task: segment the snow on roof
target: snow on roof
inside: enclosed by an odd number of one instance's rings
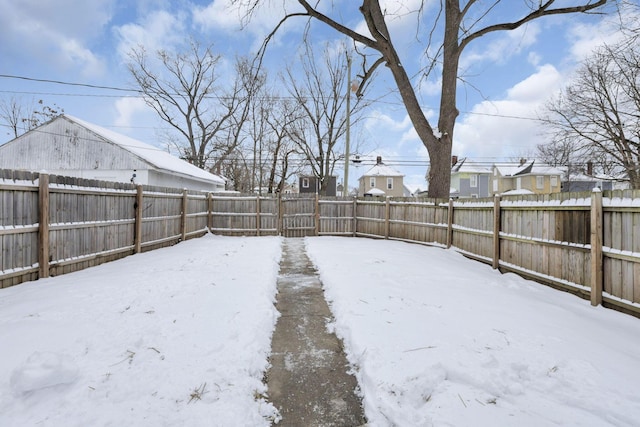
[[[529,190],[525,189],[519,189],[517,190],[510,190],[502,193],[502,195],[528,195],[535,194],[535,193]]]
[[[601,174],[595,175],[588,175],[581,173],[572,173],[569,177],[569,181],[582,181],[586,182],[603,181],[615,181],[616,179],[615,177],[608,175]]]
[[[487,174],[491,174],[491,168],[481,165],[481,164],[469,161],[465,157],[452,166],[452,173],[466,173]]]
[[[503,176],[513,176],[519,174],[526,169],[532,165],[533,161],[529,161],[522,164],[506,163],[496,163],[493,165],[499,172]]]
[[[383,163],[379,163],[375,165],[365,173],[363,174],[361,178],[365,176],[404,176],[403,174],[396,170],[388,166]]]
[[[372,189],[365,193],[365,194],[374,195],[383,195],[387,194],[382,190],[377,188],[372,188]]]
[[[564,173],[561,169],[544,164],[535,164],[535,159],[521,164],[505,163],[495,163],[493,166],[499,171],[502,176],[514,176],[527,174],[544,175],[561,175]]]
[[[223,177],[210,173],[174,156],[159,148],[132,138],[101,127],[64,113],[65,118],[80,125],[113,143],[141,158],[156,168],[174,172],[222,184],[226,181]]]

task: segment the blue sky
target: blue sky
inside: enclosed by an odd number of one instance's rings
[[[240,13],[225,6],[228,1],[98,0],[21,0],[0,0],[0,74],[101,86],[133,87],[126,66],[126,54],[131,47],[143,44],[148,51],[180,45],[190,36],[212,44],[215,51],[223,56],[228,66],[235,56],[251,54],[281,16],[283,3],[292,11],[298,3],[288,0],[271,1],[244,29],[240,27]],[[492,35],[471,44],[460,62],[470,84],[460,84],[458,107],[461,112],[454,137],[454,154],[486,162],[510,160],[521,157],[532,157],[536,144],[544,141],[537,118],[543,104],[568,81],[574,69],[596,45],[618,38],[616,17],[596,17],[560,16],[536,21],[519,30]],[[69,114],[158,146],[156,128],[164,126],[142,100],[116,91],[0,77],[0,99],[17,98],[26,104],[41,99],[48,105],[56,104]],[[412,188],[426,188],[424,177],[428,155],[414,132],[388,72],[382,70],[371,88],[371,96],[386,95],[365,112],[365,118],[352,129],[352,143],[366,159],[379,155],[406,175],[405,180]],[[416,36],[415,14],[405,14],[421,1],[383,1],[389,11],[398,11],[397,17],[389,21],[393,38],[400,49],[404,66],[418,72],[424,48],[424,30]],[[292,59],[300,44],[304,21],[298,20],[286,26],[268,50],[267,63],[271,77],[275,79],[279,66]],[[427,116],[437,123],[438,81],[436,77],[420,84],[420,99]],[[364,28],[357,10],[360,3],[352,0],[333,1],[348,22]],[[507,0],[496,12],[502,16],[521,16],[523,1]],[[339,42],[340,36],[328,29],[316,26],[315,41]],[[0,144],[11,139],[8,129],[0,128]],[[439,1],[427,0],[425,11],[427,17]],[[358,178],[368,167],[350,169],[350,176]]]

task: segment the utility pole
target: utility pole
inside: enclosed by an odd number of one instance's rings
[[[350,145],[350,107],[351,85],[351,58],[347,50],[347,74],[346,97],[346,132],[345,155],[344,177],[343,188],[343,197],[348,196],[349,192],[348,182],[349,178],[349,167]]]

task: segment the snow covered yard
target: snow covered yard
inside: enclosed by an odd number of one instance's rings
[[[505,275],[451,251],[399,242],[364,239],[324,237],[305,239],[310,257],[317,265],[336,320],[331,326],[343,339],[364,395],[365,411],[372,427],[401,426],[636,426],[640,417],[640,320],[607,309],[591,307],[588,302],[511,274]],[[80,272],[0,290],[0,426],[125,426],[191,425],[196,426],[266,426],[276,410],[261,398],[272,333],[277,317],[274,305],[281,239],[273,237],[236,238],[207,235],[169,248],[133,256]]]
[[[274,305],[281,242],[279,238],[232,238],[207,235],[172,247],[138,255],[71,274],[24,284],[0,291],[0,426],[192,426],[270,425],[266,418],[275,412],[271,405],[256,397],[265,391],[262,380],[270,350],[270,338],[277,316]]]
[[[589,302],[510,274],[503,275],[486,265],[465,259],[457,252],[391,241],[324,237],[307,239],[308,254],[319,270],[325,293],[336,319],[334,329],[344,340],[349,359],[356,367],[356,374],[364,395],[365,412],[372,426],[637,426],[640,421],[640,320],[608,309],[591,307]]]

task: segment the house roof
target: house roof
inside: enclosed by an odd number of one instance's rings
[[[491,174],[491,168],[478,163],[472,162],[466,158],[462,158],[464,159],[459,160],[456,164],[452,166],[452,173],[463,173],[486,174]]]
[[[378,196],[376,195],[384,195],[386,194],[385,191],[375,187],[364,193],[366,194]]]
[[[561,175],[564,173],[561,169],[544,164],[535,164],[535,159],[521,164],[505,163],[497,163],[493,165],[499,172],[502,176],[516,176],[529,174],[542,175]]]
[[[529,168],[533,165],[534,161],[526,162],[522,164],[506,163],[496,163],[492,166],[497,169],[502,176],[513,176],[518,175]]]
[[[208,172],[172,155],[161,149],[132,138],[101,127],[66,114],[65,113],[62,117],[81,126],[137,156],[155,168],[190,176],[209,181],[224,184],[226,180],[222,177]]]
[[[360,177],[361,179],[367,176],[384,176],[388,177],[401,176],[403,177],[404,175],[398,171],[380,162],[375,165]]]
[[[503,192],[502,195],[530,195],[534,194],[534,192],[530,190],[526,189],[513,189],[515,190],[511,190]]]

